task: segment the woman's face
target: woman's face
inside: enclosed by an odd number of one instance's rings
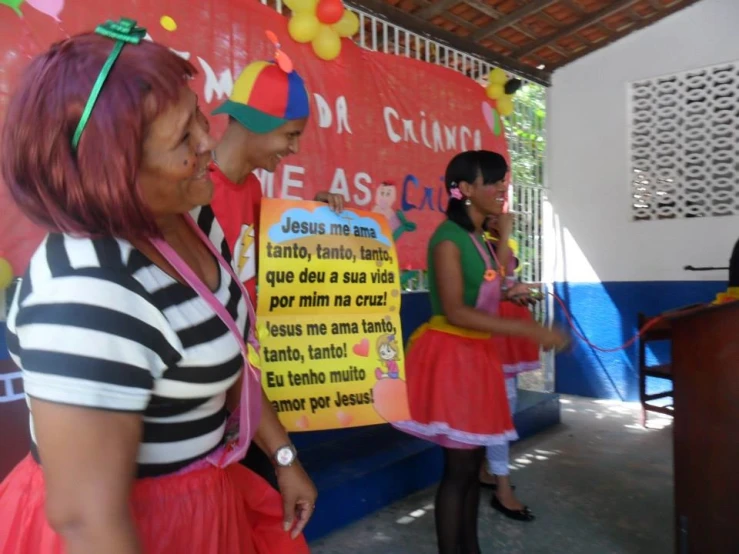
[[[472,187],[470,187],[468,195],[472,203],[481,214],[486,215],[497,215],[503,212],[504,207],[507,196],[507,187],[505,182],[505,178],[495,183],[483,184],[482,175],[479,175]]]
[[[145,202],[155,217],[185,213],[198,206],[210,203],[213,193],[213,187],[208,170],[212,151],[216,144],[209,134],[208,122],[199,111],[196,96],[187,86],[183,86],[179,100],[168,107],[152,122],[144,139],[142,165],[139,172],[139,185]]]

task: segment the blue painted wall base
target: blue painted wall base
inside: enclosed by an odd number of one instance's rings
[[[622,345],[637,333],[637,313],[653,315],[691,304],[711,302],[717,293],[726,289],[726,281],[665,281],[654,282],[555,283],[555,292],[565,303],[570,311],[576,328],[591,342],[603,348],[610,348]],[[555,378],[556,391],[560,393],[599,398],[638,401],[638,342],[621,352],[601,353],[576,338],[572,350],[557,356]],[[648,348],[648,364],[669,361],[669,344],[657,344]],[[658,392],[670,386],[661,379],[649,379],[647,385],[648,392]],[[564,327],[570,328],[558,304],[555,310],[555,321]]]

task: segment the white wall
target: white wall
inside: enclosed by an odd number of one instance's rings
[[[739,0],[703,0],[555,72],[549,93],[548,172],[552,216],[549,229],[557,246],[548,250],[549,261],[556,267],[552,280],[576,282],[678,280],[725,280],[726,272],[693,273],[681,270],[684,265],[726,266],[733,245],[739,236],[739,217],[684,219],[648,222],[631,222],[627,140],[627,82],[739,59]]]

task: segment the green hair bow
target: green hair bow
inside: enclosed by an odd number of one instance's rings
[[[93,109],[97,101],[102,88],[115,62],[126,44],[138,44],[146,37],[146,29],[137,26],[136,21],[128,18],[121,18],[118,22],[108,21],[95,29],[95,33],[116,41],[116,44],[109,55],[99,74],[93,87],[71,142],[73,150],[76,151],[83,131],[89,121]]]

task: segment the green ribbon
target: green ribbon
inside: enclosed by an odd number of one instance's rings
[[[416,230],[417,226],[414,222],[408,221],[403,211],[397,209],[396,214],[400,222],[399,226],[393,233],[393,239],[395,242],[406,232],[412,232]]]
[[[115,62],[126,44],[138,44],[146,37],[146,29],[138,26],[135,20],[127,18],[121,18],[118,22],[108,21],[100,25],[95,29],[95,33],[117,41],[102,68],[92,89],[72,139],[72,149],[76,151],[82,134],[89,120],[102,88]]]

